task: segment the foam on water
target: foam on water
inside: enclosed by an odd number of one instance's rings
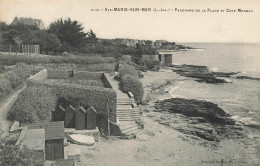
[[[219,68],[217,67],[213,67],[209,69],[210,71],[214,72],[218,72],[219,70]]]

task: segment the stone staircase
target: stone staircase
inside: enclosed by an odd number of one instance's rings
[[[140,119],[139,109],[137,107],[133,98],[122,98],[117,100],[117,117],[119,121],[120,125],[120,129],[123,135],[135,135],[140,131],[139,127],[135,122],[135,120]]]
[[[124,122],[120,124],[120,128],[123,135],[127,136],[128,135],[134,135],[138,134],[141,130],[137,124],[133,121],[124,121]]]
[[[134,99],[130,98],[124,98],[126,99],[121,99],[117,100],[117,117],[119,120],[120,121],[133,121],[137,119],[140,119],[140,116],[138,108],[136,107]]]

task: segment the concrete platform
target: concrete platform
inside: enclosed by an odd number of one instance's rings
[[[100,133],[98,129],[98,128],[91,130],[76,130],[72,128],[65,128],[64,130],[66,138],[68,135],[75,134],[81,134],[89,136],[93,136],[95,140],[95,142],[99,142],[100,138]]]

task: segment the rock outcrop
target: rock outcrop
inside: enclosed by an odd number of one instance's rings
[[[158,119],[154,119],[161,124],[166,125],[175,129],[185,134],[194,137],[192,138],[203,139],[209,141],[219,142],[221,139],[232,138],[236,139],[237,138],[242,138],[247,137],[243,130],[239,125],[235,124],[234,120],[230,118],[230,115],[213,103],[192,99],[175,98],[171,98],[155,103],[154,110],[156,112],[160,112],[164,113]]]
[[[173,67],[172,71],[182,76],[193,78],[195,78],[199,79],[194,81],[200,82],[211,83],[215,84],[222,83],[230,83],[224,79],[217,78],[220,77],[226,77],[228,78],[232,76],[233,75],[238,74],[234,72],[227,73],[223,72],[213,72],[209,71],[208,67],[206,66],[187,65],[185,65],[185,64],[183,65],[174,65],[170,66]]]
[[[238,76],[235,78],[239,79],[243,79],[256,80],[260,80],[260,78],[256,78],[247,76]]]
[[[201,122],[202,118],[206,120],[208,122],[212,123],[225,124],[232,125],[236,124],[234,120],[230,118],[230,115],[216,105],[216,104],[204,101],[197,100],[193,99],[175,98],[170,98],[172,99],[167,99],[162,101],[155,104],[156,111],[165,111],[175,113],[179,113],[189,117],[200,117]]]

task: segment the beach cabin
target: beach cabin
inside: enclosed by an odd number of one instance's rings
[[[64,159],[64,136],[65,138],[64,129],[64,122],[62,121],[58,121],[60,122],[48,122],[50,123],[46,124],[45,131],[45,146],[46,156],[46,160],[51,160]]]
[[[64,121],[65,119],[65,108],[60,105],[53,111],[53,121]]]
[[[37,137],[37,142],[40,142],[45,144],[45,150],[44,148],[45,154],[45,160],[51,160],[64,159],[64,140],[65,136],[64,131],[64,124],[63,120],[58,122],[36,123],[24,124],[22,124],[23,127],[27,127],[29,132],[31,130],[33,131],[32,135],[30,138],[31,140],[34,136],[35,139]],[[31,129],[44,129],[44,136],[45,136],[44,140],[43,140],[39,138],[38,140],[39,134],[39,132],[34,132],[36,131]],[[30,141],[29,144],[31,144],[36,141]],[[37,147],[38,146],[41,144],[37,143]]]
[[[84,130],[86,125],[86,110],[81,106],[77,109],[75,117],[75,129],[78,130]]]
[[[159,52],[158,55],[158,60],[159,60],[161,64],[167,65],[171,65],[172,63],[172,54],[171,53]]]
[[[86,127],[84,128],[88,129],[92,130],[90,129],[95,129],[97,125],[96,119],[97,113],[97,111],[93,108],[95,107],[90,106],[86,111]]]
[[[65,128],[75,128],[75,116],[76,112],[74,107],[70,105],[65,109],[65,119],[64,124]]]

